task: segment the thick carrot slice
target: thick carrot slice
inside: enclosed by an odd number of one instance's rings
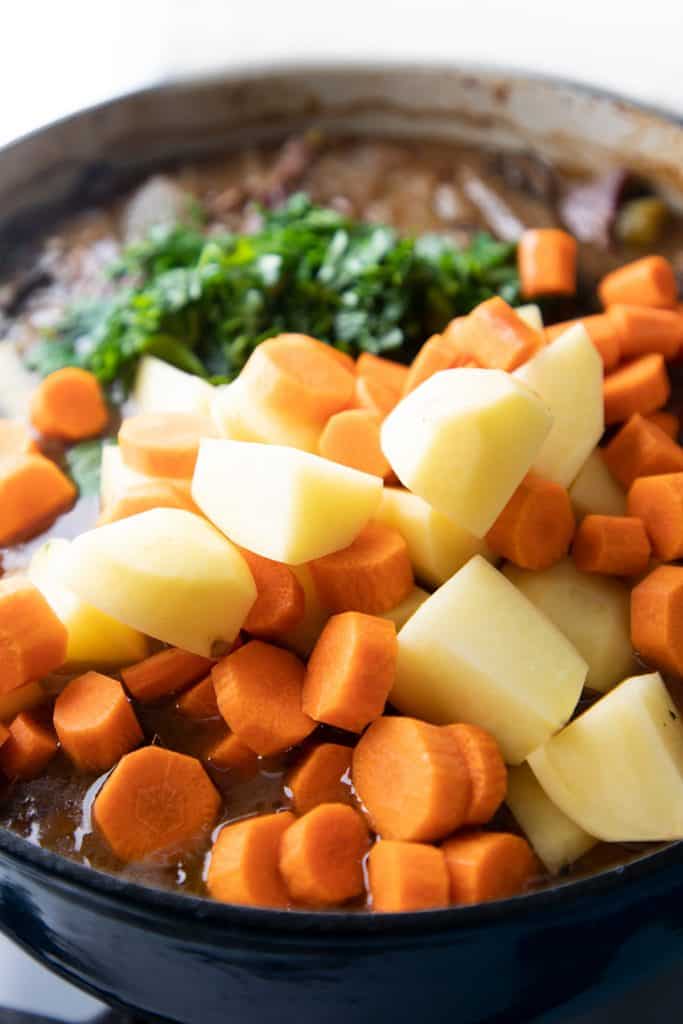
[[[286,778],[286,791],[290,796],[294,810],[301,816],[320,804],[329,803],[354,803],[350,782],[352,749],[335,743],[322,743],[312,749],[294,768]]]
[[[56,737],[42,722],[27,712],[22,712],[14,719],[9,728],[9,734],[0,748],[0,770],[9,779],[31,780],[41,775],[57,752],[58,747]]]
[[[228,826],[222,829],[213,847],[207,878],[207,889],[211,897],[222,902],[254,906],[281,908],[288,907],[289,895],[279,868],[280,849],[283,837],[296,819],[289,811],[250,818]]]
[[[664,561],[669,561],[683,557],[683,472],[645,477],[636,480],[631,487],[628,496],[628,514],[637,517],[642,521],[652,544],[654,556]]]
[[[403,391],[408,374],[408,367],[402,364],[389,359],[377,356],[371,353],[363,352],[356,361],[356,372],[358,376],[366,378],[379,380],[400,394]]]
[[[376,377],[363,377],[357,376],[355,382],[355,392],[354,407],[371,412],[382,421],[398,403],[401,397],[401,392],[384,381]]]
[[[30,410],[32,424],[39,432],[48,437],[54,437],[73,442],[100,434],[107,425],[108,411],[102,390],[95,376],[89,372],[75,367],[66,367],[50,374],[39,384],[32,398]]]
[[[350,546],[309,563],[316,589],[322,604],[332,612],[359,611],[374,615],[387,611],[399,604],[413,588],[414,582],[412,567],[406,543],[397,530],[377,522],[371,522],[363,529]]]
[[[677,287],[674,269],[668,260],[658,255],[651,255],[622,266],[603,277],[598,288],[599,297],[604,307],[610,307],[616,304],[638,305],[662,308],[675,308],[677,300]]]
[[[310,657],[305,678],[302,703],[303,709],[314,720],[354,732],[360,732],[372,721],[381,715],[395,680],[398,647],[394,623],[386,619],[357,612],[346,612],[331,617],[325,626]]]
[[[209,674],[207,677],[194,685],[180,696],[176,704],[177,710],[186,717],[195,720],[206,720],[220,716],[212,678]]]
[[[209,836],[220,807],[220,797],[199,761],[194,758],[155,746],[147,746],[124,756],[105,783],[94,803],[93,814],[96,825],[117,858],[125,863],[153,859],[159,863],[172,862],[179,854],[193,849]]]
[[[367,828],[360,814],[347,805],[338,803],[326,803],[316,807],[299,819],[284,832],[280,850],[280,870],[291,896],[296,902],[321,907],[343,903],[360,895],[364,888],[362,860],[369,847]]]
[[[215,437],[215,430],[211,421],[207,418],[189,413],[143,413],[124,420],[119,431],[118,440],[124,462],[131,468],[146,475],[181,479],[189,479],[193,474],[197,458],[200,440],[204,437]]]
[[[296,627],[302,621],[305,611],[305,594],[299,580],[288,566],[242,549],[241,553],[248,565],[257,588],[257,598],[250,611],[244,624],[244,629],[249,633],[258,637],[275,638]]]
[[[257,763],[257,755],[231,732],[217,742],[207,751],[206,760],[214,767],[223,771],[234,769],[246,770],[255,767]]]
[[[412,391],[431,376],[440,371],[467,365],[472,365],[474,362],[468,353],[463,351],[457,342],[450,339],[447,331],[444,335],[436,334],[430,337],[421,347],[410,366],[403,387],[403,395],[407,394]],[[455,333],[455,325],[464,318],[457,318],[448,325]]]
[[[560,229],[547,228],[543,229],[528,229],[522,235],[518,243],[517,261],[522,293],[525,298],[554,295],[574,295],[576,291],[577,267],[577,243],[574,237]]]
[[[340,366],[353,375],[356,373],[356,360],[348,353],[340,350],[332,345],[314,338],[307,338],[316,345],[330,358],[337,362]]]
[[[382,450],[380,442],[380,419],[372,412],[362,409],[342,411],[331,417],[324,428],[319,441],[319,454],[330,460],[373,475],[385,478],[391,474],[391,467]]]
[[[8,693],[61,667],[66,657],[68,635],[67,631],[39,590],[23,578],[8,578],[0,581],[0,694]]]
[[[450,839],[442,847],[450,880],[452,902],[461,905],[468,905],[510,897],[525,892],[535,876],[541,872],[538,861],[526,840],[514,834],[495,832],[475,832]]]
[[[543,337],[518,316],[512,308],[500,297],[496,296],[480,304],[468,316],[450,324],[445,335],[448,341],[458,346],[459,351],[475,360],[482,368],[512,371],[532,357],[544,344]]]
[[[47,702],[49,698],[47,691],[37,682],[31,682],[0,695],[0,722],[5,722],[12,719],[22,712],[32,710]]]
[[[266,756],[280,752],[299,743],[312,732],[317,724],[302,711],[302,693],[305,671],[303,663],[291,653],[260,641],[251,641],[235,652],[222,659],[214,668],[212,673],[219,709],[224,720],[239,739],[257,753]]]
[[[7,545],[32,537],[46,529],[54,519],[72,505],[76,496],[76,489],[72,483],[52,461],[38,454],[27,454],[4,460],[0,465],[0,545]]]
[[[368,859],[368,878],[372,909],[381,913],[407,912],[445,907],[450,903],[450,881],[444,856],[441,850],[429,845],[395,840],[379,840],[371,849]]]
[[[192,501],[187,494],[173,484],[165,481],[153,481],[131,487],[104,509],[99,518],[98,525],[102,525],[118,521],[151,509],[160,508],[176,508],[199,513],[197,506]]]
[[[563,558],[568,551],[575,530],[575,519],[570,496],[565,488],[530,471],[518,487],[487,535],[486,540],[493,552],[526,569],[539,570],[548,568]]]
[[[635,479],[644,476],[683,471],[683,449],[662,430],[656,425],[640,415],[634,414],[603,450],[604,459],[611,473],[625,488],[629,488]]]
[[[603,392],[605,411],[605,423],[609,425],[627,420],[634,413],[646,415],[660,409],[668,401],[671,389],[669,379],[663,357],[659,354],[649,354],[624,365],[606,377],[603,384]]]
[[[118,681],[97,672],[91,671],[71,681],[58,697],[54,709],[54,725],[62,747],[73,762],[81,771],[102,772],[109,770],[123,756],[143,742],[143,734],[134,711]]]
[[[445,729],[413,719],[402,717],[383,717],[371,724],[353,752],[352,775],[355,790],[368,812],[373,829],[384,838],[425,841],[441,839],[463,825],[466,820],[471,800],[471,786],[468,769],[458,743]]]
[[[563,322],[546,327],[544,331],[546,342],[550,343],[572,326],[578,323],[583,325],[602,359],[605,371],[614,369],[619,363],[621,356],[620,341],[617,326],[607,313],[603,313]]]
[[[622,359],[630,359],[650,353],[659,353],[667,360],[675,359],[683,344],[683,316],[674,311],[643,306],[616,304],[610,307],[607,315],[614,324],[619,338]]]
[[[488,823],[504,801],[507,789],[507,770],[498,744],[493,736],[485,730],[477,726],[463,723],[459,723],[443,727],[455,738],[468,769],[471,786],[471,799],[466,818],[465,825],[482,825]]]
[[[177,692],[200,678],[210,671],[214,663],[210,659],[176,648],[168,648],[137,663],[122,669],[121,673],[124,684],[134,699],[143,703],[154,701]]]
[[[683,566],[659,566],[650,573],[631,592],[631,640],[636,651],[648,662],[658,669],[683,676]]]
[[[631,516],[613,516],[592,514],[585,517],[579,526],[575,537],[572,554],[577,568],[584,572],[623,576],[637,576],[648,568],[651,552],[651,546],[642,520]]]
[[[646,419],[658,427],[668,435],[672,440],[676,441],[680,432],[680,420],[678,415],[674,413],[666,411],[658,411],[647,416]]]
[[[25,424],[21,420],[5,419],[0,419],[0,459],[4,460],[39,451],[38,447]]]

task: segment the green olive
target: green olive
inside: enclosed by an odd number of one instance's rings
[[[658,241],[669,215],[669,210],[664,201],[655,196],[648,196],[627,201],[621,208],[618,213],[615,226],[616,237],[626,245],[642,247],[650,246]]]

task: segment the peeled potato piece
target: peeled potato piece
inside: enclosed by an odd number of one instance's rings
[[[317,454],[319,440],[322,429],[319,424],[312,424],[296,417],[294,410],[290,416],[265,407],[251,393],[247,379],[240,377],[232,383],[218,389],[212,405],[212,418],[220,433],[225,439],[267,444],[285,445]]]
[[[149,355],[140,360],[133,387],[132,396],[140,412],[150,413],[167,412],[180,412],[205,416],[209,415],[214,389],[207,381],[193,374],[185,372],[165,361]]]
[[[587,458],[569,489],[570,496],[577,518],[580,519],[589,514],[596,514],[622,516],[627,514],[627,503],[625,493],[609,471],[599,448],[595,448]]]

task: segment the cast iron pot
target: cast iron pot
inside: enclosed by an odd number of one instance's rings
[[[489,905],[398,916],[274,911],[232,907],[149,889],[78,866],[0,830],[0,928],[44,964],[111,1003],[153,1018],[185,1024],[313,1024],[413,1024],[417,1021],[455,1021],[460,1024],[562,1020],[609,1021],[648,991],[649,1019],[667,1021],[680,1011],[655,1004],[662,977],[677,975],[677,960],[683,953],[683,844],[676,844],[622,868],[546,891]],[[314,123],[330,130],[480,140],[488,145],[531,148],[558,162],[592,170],[624,164],[652,179],[676,202],[683,196],[683,128],[673,119],[576,86],[517,74],[432,68],[328,68],[287,69],[166,85],[130,95],[52,125],[6,148],[0,155],[0,259],[12,259],[53,216],[105,198],[168,161],[282,136]]]

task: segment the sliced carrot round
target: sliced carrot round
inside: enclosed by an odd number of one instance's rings
[[[97,379],[92,373],[76,367],[65,367],[47,376],[38,386],[32,397],[30,412],[33,425],[39,432],[48,437],[55,437],[70,442],[78,441],[101,433],[107,425],[108,411],[102,390]]]
[[[62,747],[77,767],[83,771],[102,772],[109,770],[122,757],[142,742],[143,734],[133,709],[119,681],[93,671],[72,680],[58,697],[55,705],[53,722]]]
[[[381,381],[391,388],[402,394],[408,374],[408,367],[393,360],[378,356],[368,352],[363,352],[358,357],[356,364],[356,372],[358,376]]]
[[[208,418],[189,413],[144,413],[124,419],[119,431],[118,440],[124,462],[131,468],[147,476],[189,479],[194,471],[201,438],[215,436],[215,429]]]
[[[611,516],[592,514],[585,517],[577,530],[572,553],[577,568],[583,572],[622,576],[638,576],[646,570],[651,556],[651,546],[642,520],[632,516]]]
[[[289,811],[275,814],[260,815],[227,826],[221,830],[213,847],[207,877],[207,889],[211,897],[222,902],[244,905],[283,908],[289,904],[289,895],[279,868],[280,849],[283,837],[296,819]]]
[[[222,771],[237,769],[245,770],[255,768],[257,764],[257,755],[232,733],[229,733],[216,743],[212,745],[205,755],[205,759],[214,767]]]
[[[43,595],[33,584],[20,577],[11,577],[0,581],[0,694],[8,693],[61,667],[66,657],[68,632]]]
[[[361,409],[341,411],[331,417],[324,428],[319,441],[319,452],[324,458],[376,476],[387,477],[391,471],[391,467],[382,450],[380,442],[380,419],[372,412]]]
[[[455,739],[467,766],[471,787],[471,797],[465,823],[469,825],[482,825],[488,823],[498,810],[505,799],[507,788],[507,769],[497,742],[493,736],[485,730],[475,725],[462,723],[458,723],[444,727]]]
[[[507,898],[524,892],[541,869],[530,846],[522,837],[509,833],[485,832],[474,832],[452,838],[443,844],[442,849],[450,878],[452,903],[467,905]]]
[[[346,902],[360,895],[364,888],[362,860],[369,846],[367,829],[361,815],[346,804],[328,803],[317,806],[295,822],[283,835],[280,853],[280,870],[291,895],[296,902],[322,907]]]
[[[302,621],[305,611],[305,596],[303,588],[290,567],[281,563],[265,558],[242,548],[242,554],[250,569],[257,589],[257,597],[249,612],[243,628],[252,635],[267,638],[275,638],[295,628]]]
[[[376,377],[365,377],[357,376],[355,382],[355,407],[368,411],[382,420],[389,414],[398,403],[401,397],[401,392],[386,381]]]
[[[354,803],[350,782],[350,776],[352,749],[335,743],[322,743],[315,747],[295,766],[286,778],[286,791],[290,792],[293,807],[297,814],[301,815],[324,803]]]
[[[21,712],[11,723],[7,735],[3,732],[3,741],[0,747],[0,771],[10,780],[31,780],[41,775],[58,750],[57,739],[51,730],[38,718],[27,712]]]
[[[519,240],[517,256],[522,293],[525,298],[554,295],[573,295],[576,291],[577,269],[577,243],[574,237],[562,230],[553,228],[527,229]]]
[[[172,483],[157,480],[141,484],[128,488],[124,493],[105,508],[98,519],[98,526],[118,521],[151,509],[160,508],[176,508],[197,513],[199,510],[186,493]]]
[[[139,662],[121,670],[123,682],[134,699],[142,703],[152,702],[175,693],[199,679],[212,669],[213,662],[209,659],[178,648],[167,648]]]
[[[628,494],[628,511],[630,516],[638,517],[643,523],[652,544],[655,557],[664,561],[670,561],[683,557],[683,473],[671,473],[639,478],[633,484]]]
[[[56,517],[72,505],[77,493],[73,484],[55,463],[41,455],[29,453],[17,456],[0,464],[0,545],[14,544],[20,540],[26,540],[45,530]]]
[[[368,858],[368,878],[372,909],[377,912],[406,912],[446,907],[450,900],[450,881],[443,853],[436,847],[424,844],[393,840],[380,840],[373,846]]]
[[[220,714],[217,703],[212,677],[209,675],[204,679],[192,686],[179,697],[175,707],[184,717],[199,721],[218,718]]]
[[[538,570],[549,568],[566,556],[574,533],[575,519],[570,497],[566,489],[556,482],[540,477],[537,473],[529,472],[514,493],[486,536],[487,543],[495,553],[525,569]]]

